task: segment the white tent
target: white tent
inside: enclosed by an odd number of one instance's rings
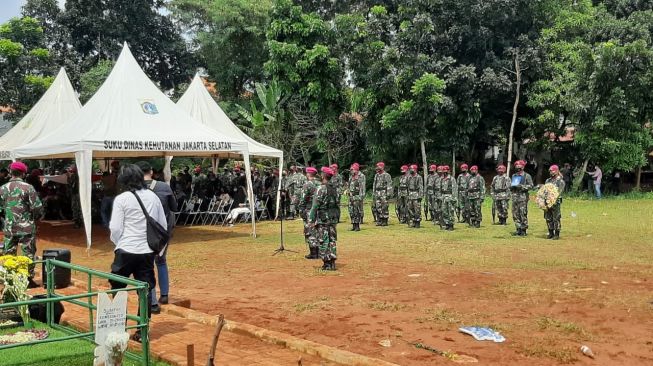
[[[276,158],[279,159],[279,172],[283,171],[283,152],[279,150],[256,141],[241,130],[235,125],[211,96],[207,90],[199,74],[196,74],[192,82],[176,104],[188,113],[195,119],[214,130],[236,139],[246,140],[248,147],[251,156]],[[276,199],[277,203],[276,207],[279,208],[279,190]]]
[[[52,133],[38,140],[14,150],[16,158],[75,158],[80,180],[80,195],[88,245],[91,241],[91,178],[93,158],[147,157],[194,156],[205,156],[212,157],[242,155],[245,162],[248,189],[251,193],[251,177],[249,167],[249,153],[246,141],[226,136],[197,122],[162,93],[144,73],[125,44],[121,53],[112,71],[101,87],[75,117]],[[254,210],[252,197],[250,197],[250,210]],[[252,214],[253,232],[255,236],[255,222]]]
[[[16,148],[36,140],[50,133],[58,128],[67,121],[73,118],[81,109],[81,105],[66,73],[62,67],[52,84],[39,100],[25,116],[10,130],[0,138],[0,160],[8,160],[13,159],[12,150]]]

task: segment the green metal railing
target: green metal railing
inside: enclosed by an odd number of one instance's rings
[[[150,362],[148,303],[149,288],[147,283],[108,273],[52,259],[45,260],[47,281],[47,298],[0,304],[0,309],[16,307],[21,305],[46,304],[47,324],[51,328],[59,330],[70,335],[63,337],[53,338],[23,343],[4,345],[0,345],[0,350],[11,348],[84,338],[93,341],[95,334],[93,313],[97,308],[92,299],[100,293],[113,294],[122,291],[136,291],[139,301],[139,315],[127,314],[127,320],[135,321],[136,325],[127,326],[126,329],[140,329],[142,341],[142,349],[141,353],[126,352],[124,356],[135,361],[141,361],[142,365],[148,366]],[[68,302],[89,309],[89,332],[82,332],[54,323],[54,306],[55,302]],[[59,267],[87,274],[87,288],[86,293],[71,295],[63,295],[55,293],[54,284],[54,267]],[[93,291],[92,282],[94,277],[109,280],[123,284],[127,287],[121,289],[101,291]],[[43,263],[43,261],[36,261],[35,263]],[[86,297],[86,301],[79,301]]]

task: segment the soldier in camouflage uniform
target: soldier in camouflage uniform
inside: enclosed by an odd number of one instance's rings
[[[533,181],[531,176],[523,170],[526,164],[523,160],[519,160],[513,164],[517,172],[512,177],[511,181],[512,203],[512,214],[516,229],[514,236],[526,236],[528,227],[528,210],[529,192],[533,187]]]
[[[72,216],[74,228],[81,228],[83,220],[82,216],[81,207],[79,188],[79,178],[76,167],[72,165],[69,169],[67,180],[69,184],[67,184],[71,200],[71,204]]]
[[[408,223],[409,227],[419,228],[421,220],[421,203],[423,196],[423,177],[417,174],[418,166],[416,165],[411,165],[409,169],[408,188],[408,205],[409,221]]]
[[[508,216],[508,208],[510,196],[510,180],[506,174],[506,168],[503,164],[497,167],[497,175],[493,178],[490,191],[499,221],[498,225],[507,225],[506,221]]]
[[[445,165],[442,169],[443,175],[440,181],[440,188],[442,196],[442,228],[449,231],[454,231],[455,213],[455,208],[458,203],[457,202],[458,192],[456,180],[449,174],[450,167]]]
[[[400,223],[404,224],[408,222],[408,176],[408,166],[404,164],[401,168],[401,172],[402,174],[399,179],[399,184],[397,198],[397,204],[398,218]]]
[[[434,214],[435,220],[434,218],[434,223],[440,226],[441,229],[444,228],[444,225],[442,217],[442,206],[443,208],[442,191],[441,182],[444,175],[443,166],[436,166],[436,176],[434,186],[434,199],[435,203]]]
[[[389,217],[388,199],[392,194],[393,189],[392,184],[392,179],[389,173],[385,172],[385,164],[379,161],[376,165],[376,172],[373,184],[373,195],[374,205],[372,209],[375,211],[376,226],[387,226]]]
[[[314,167],[306,167],[307,180],[303,185],[301,191],[301,198],[298,207],[304,223],[304,236],[309,248],[309,254],[304,257],[308,259],[319,259],[319,245],[314,226],[309,221],[309,216],[315,194],[320,183],[315,178],[317,171]]]
[[[436,213],[436,207],[437,205],[435,197],[435,188],[438,176],[436,173],[437,167],[435,164],[429,165],[429,174],[427,177],[425,188],[426,198],[429,213],[431,220],[434,224],[437,222]]]
[[[282,172],[282,176],[280,180],[280,184],[282,192],[281,193],[281,207],[280,212],[284,219],[290,219],[290,199],[289,192],[290,180],[288,174],[288,170],[284,169]]]
[[[292,201],[295,208],[295,214],[301,215],[301,211],[299,207],[299,204],[302,198],[303,193],[302,189],[307,180],[307,178],[302,171],[302,167],[298,167],[293,179],[295,183],[295,191],[292,197]]]
[[[362,220],[363,203],[365,195],[365,182],[364,177],[360,171],[360,167],[358,163],[353,163],[350,168],[351,172],[350,178],[348,183],[349,201],[349,212],[352,225],[351,231],[360,231],[360,224]]]
[[[560,173],[558,165],[553,165],[549,168],[550,176],[546,181],[545,184],[551,183],[551,184],[555,185],[558,190],[559,194],[557,201],[552,207],[544,211],[544,217],[547,223],[548,231],[548,239],[558,240],[559,238],[561,226],[561,212],[562,194],[565,189],[565,184],[564,179]]]
[[[471,174],[468,180],[467,195],[467,209],[469,220],[469,227],[479,228],[482,221],[482,206],[485,196],[485,180],[478,172],[478,167],[474,165],[470,169]]]
[[[337,222],[340,223],[340,214],[341,200],[344,190],[344,180],[342,176],[338,171],[339,167],[336,163],[330,165],[330,168],[334,171],[334,175],[331,179],[331,183],[337,188],[338,200],[338,205]]]
[[[35,221],[41,218],[43,210],[42,204],[35,189],[30,185],[22,180],[27,170],[27,166],[21,162],[15,162],[10,164],[11,178],[9,182],[0,187],[0,207],[4,212],[4,225],[3,229],[4,237],[4,241],[3,254],[17,255],[17,246],[21,246],[22,255],[34,260],[36,252],[36,226]],[[34,274],[34,265],[29,265],[29,287],[37,287],[33,280]]]
[[[470,175],[468,172],[468,165],[463,163],[460,167],[461,172],[457,178],[458,196],[457,208],[458,214],[459,222],[469,222],[469,214],[466,209],[467,205],[467,188]]]
[[[287,188],[286,186],[288,202],[289,218],[287,219],[293,220],[295,217],[298,202],[296,198],[297,198],[297,194],[301,191],[301,186],[298,186],[297,172],[297,168],[293,164],[290,168],[287,178]]]
[[[330,181],[335,174],[331,168],[327,167],[321,168],[322,176],[322,183],[315,194],[309,216],[309,221],[315,228],[319,244],[319,255],[323,262],[322,270],[336,270],[337,250],[337,233],[336,229],[338,210],[339,212],[337,186]]]

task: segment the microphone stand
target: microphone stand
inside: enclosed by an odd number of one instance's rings
[[[287,192],[283,189],[281,192],[280,206],[281,204],[280,227],[280,247],[273,252],[272,256],[281,253],[286,252],[299,253],[296,251],[284,248],[284,234],[283,225],[285,214],[285,208],[286,196]]]

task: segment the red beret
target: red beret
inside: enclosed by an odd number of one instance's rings
[[[10,170],[21,171],[19,172],[26,173],[28,170],[28,168],[23,162],[17,161],[10,164],[9,167]]]
[[[431,166],[430,164],[429,171],[431,171],[432,172],[437,170],[437,166],[436,164],[432,164]]]
[[[461,171],[462,170],[466,170],[468,169],[468,165],[464,163],[460,166]]]
[[[400,168],[402,172],[406,172],[408,169],[408,165],[402,165],[401,168]]]
[[[328,176],[333,176],[335,174],[332,168],[326,166],[321,168],[321,172],[327,175]]]
[[[498,165],[500,166],[497,166],[496,170],[499,171],[506,171],[506,166],[502,165]]]
[[[331,169],[336,170],[339,168],[338,164],[334,163],[335,164],[331,164],[330,167]]]
[[[377,168],[384,169],[385,167],[385,166],[384,162],[378,162],[376,165]]]
[[[450,167],[447,165],[443,166],[441,166],[443,172],[448,172],[450,171]]]
[[[472,170],[478,171],[478,167],[475,165],[474,165],[469,169]]]
[[[517,160],[514,164],[515,167],[521,166],[519,167],[525,167],[526,164],[525,161],[521,160]]]
[[[437,171],[439,172],[443,172],[444,166],[442,165],[438,166],[437,167]]]
[[[418,166],[416,164],[412,164],[410,167],[411,169],[416,170],[418,169]]]
[[[311,174],[317,174],[317,169],[313,167],[306,167],[305,169],[306,173]]]
[[[551,167],[550,165],[549,171],[559,171],[559,167],[556,165],[552,165]]]
[[[357,163],[353,163],[350,168],[350,169],[354,170],[358,170],[360,169],[360,165]]]

